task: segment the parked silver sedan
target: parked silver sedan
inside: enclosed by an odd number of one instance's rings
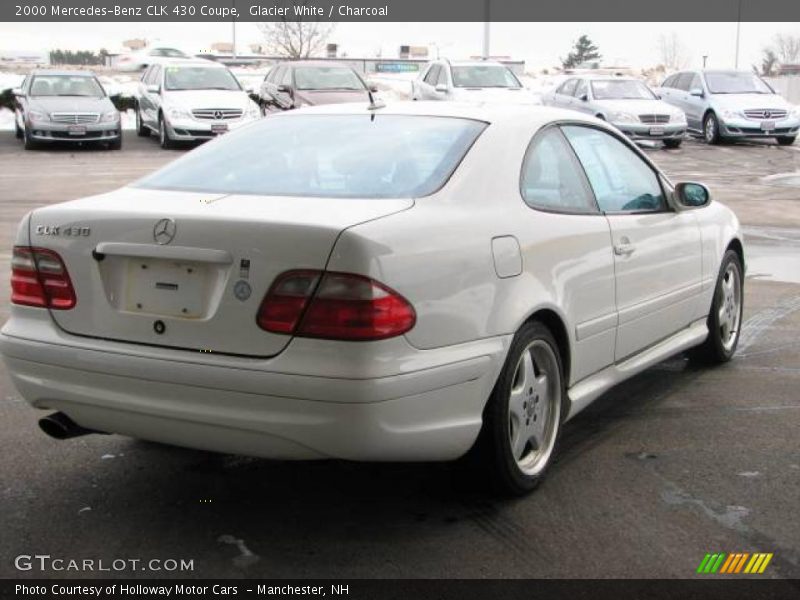
[[[633,140],[661,140],[666,147],[677,148],[681,143],[687,129],[687,122],[683,111],[675,109],[659,99],[642,80],[628,77],[616,77],[580,76],[569,78],[553,90],[543,95],[543,104],[566,108],[589,114],[609,122]]]
[[[120,114],[92,72],[71,71],[35,70],[26,77],[19,88],[13,89],[16,102],[15,113],[15,128],[17,138],[22,139],[26,150],[34,149],[42,143],[63,142],[107,142],[111,149],[120,149],[122,140]]]
[[[659,91],[665,101],[685,112],[690,130],[702,134],[707,143],[714,144],[729,138],[774,137],[780,145],[790,145],[794,143],[800,129],[800,107],[793,106],[778,94],[763,80],[753,73],[745,71],[730,71],[709,70],[705,71],[685,71],[670,76],[663,83]]]

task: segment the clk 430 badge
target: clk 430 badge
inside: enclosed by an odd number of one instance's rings
[[[72,226],[46,225],[38,225],[35,229],[35,234],[38,235],[59,236],[82,237],[86,237],[90,236],[91,231],[90,227]]]

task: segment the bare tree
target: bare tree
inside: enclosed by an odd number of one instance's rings
[[[322,48],[335,26],[334,24],[311,19],[307,20],[293,12],[295,7],[305,7],[309,4],[309,0],[291,0],[287,3],[292,7],[290,14],[274,22],[266,22],[256,23],[265,40],[265,46],[270,53],[293,59],[300,59],[307,58],[316,53]]]
[[[773,50],[769,48],[765,48],[763,52],[760,74],[763,76],[770,76],[774,75],[776,67],[778,63],[778,58]],[[757,73],[759,71],[754,65],[754,69]]]
[[[685,68],[688,64],[689,60],[687,49],[675,31],[668,34],[660,34],[658,40],[658,47],[661,63],[667,68],[671,70],[677,70]]]
[[[784,33],[779,33],[773,37],[774,50],[781,64],[797,64],[800,60],[800,35],[796,35]]]

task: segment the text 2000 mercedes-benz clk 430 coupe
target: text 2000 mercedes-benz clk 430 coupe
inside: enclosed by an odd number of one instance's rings
[[[2,353],[17,389],[33,406],[58,412],[42,420],[42,429],[58,438],[98,430],[190,447],[280,459],[332,458],[385,461],[446,461],[473,451],[492,477],[510,491],[523,492],[537,485],[551,459],[561,424],[616,383],[682,350],[710,363],[729,360],[736,349],[742,316],[744,255],[738,219],[697,183],[672,183],[614,128],[592,117],[550,108],[417,103],[381,108],[354,104],[309,108],[272,116],[207,144],[132,185],[110,193],[34,210],[21,222],[12,259],[12,313],[0,337]]]

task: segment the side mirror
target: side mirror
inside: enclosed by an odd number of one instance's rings
[[[146,89],[147,93],[156,94],[160,93],[160,85],[156,84],[147,84]]]
[[[245,86],[245,91],[248,95],[253,94],[254,94],[256,90],[255,89],[253,86],[247,86],[246,88]]]
[[[661,100],[662,98],[662,94],[657,92],[654,92],[654,96],[657,97],[655,98]]]
[[[689,95],[699,97],[704,97],[704,93],[702,89],[698,88],[694,88],[689,91]]]
[[[580,100],[585,102],[588,101],[588,94],[585,93],[579,96],[579,98]]]
[[[282,84],[277,86],[277,92],[292,95],[292,87],[284,84]]]
[[[368,90],[373,93],[377,93],[378,91],[378,87],[375,83],[369,82],[367,88],[368,86]]]
[[[435,91],[438,93],[447,93],[448,89],[446,85],[444,84],[437,84],[435,87]]]
[[[701,183],[689,182],[680,182],[675,185],[674,192],[674,196],[678,204],[683,208],[696,208],[705,206],[709,204],[711,199],[710,193],[707,187]]]

